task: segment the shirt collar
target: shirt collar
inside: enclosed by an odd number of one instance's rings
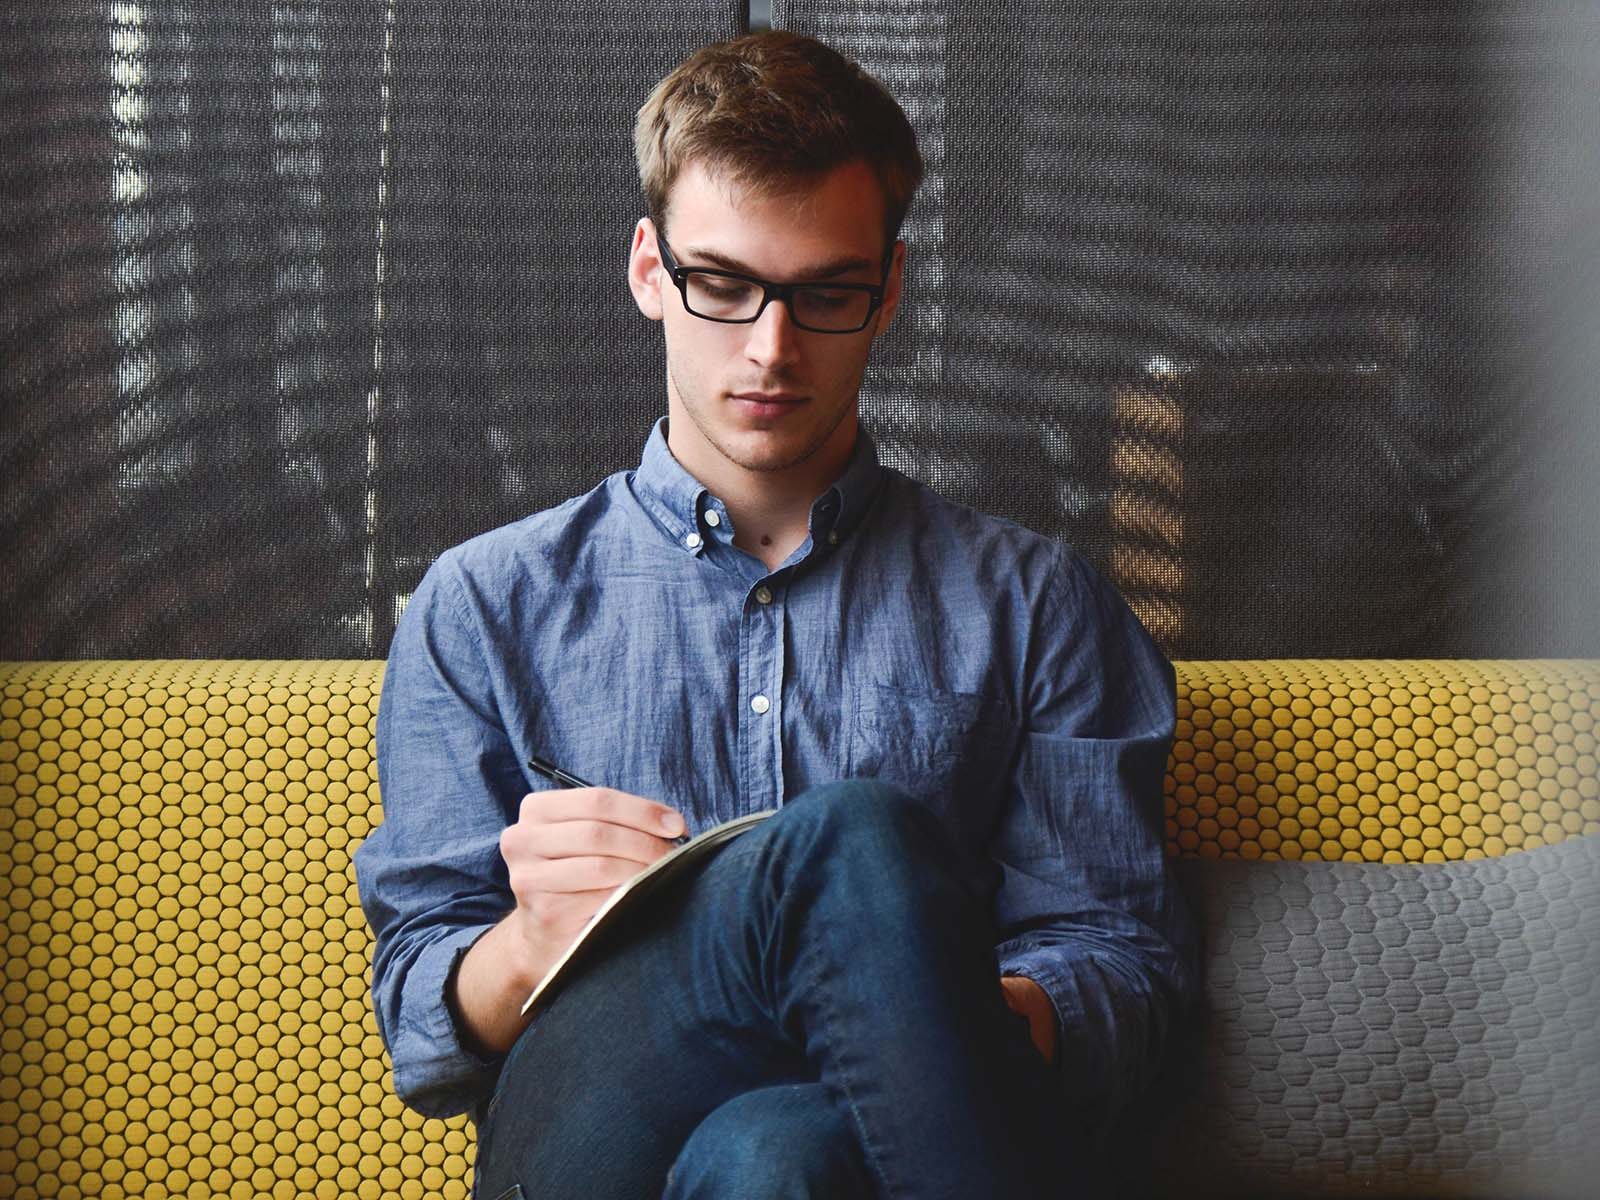
[[[667,444],[667,417],[657,420],[646,442],[639,467],[632,476],[632,490],[642,505],[680,546],[694,554],[701,553],[707,540],[731,537],[731,527],[722,504],[674,458]],[[843,474],[812,504],[811,531],[815,545],[836,544],[859,526],[883,482],[884,470],[879,463],[875,441],[861,428]],[[708,523],[707,512],[716,512],[716,517]]]
[[[667,419],[663,416],[654,425],[645,446],[640,464],[632,478],[632,490],[642,505],[680,546],[698,554],[703,547],[705,533],[700,514],[709,496],[707,489],[681,466],[669,450],[666,437]]]
[[[835,544],[859,527],[876,497],[884,479],[884,471],[879,461],[875,442],[864,428],[858,428],[857,437],[850,457],[843,472],[835,482],[812,506],[811,535],[817,544],[827,542]]]

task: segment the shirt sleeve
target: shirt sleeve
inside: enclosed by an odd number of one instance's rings
[[[377,720],[377,761],[384,820],[355,853],[355,866],[361,901],[374,935],[372,998],[379,1029],[393,1064],[395,1090],[401,1099],[426,1116],[451,1116],[487,1102],[501,1061],[482,1057],[463,1041],[446,999],[446,987],[465,952],[513,906],[498,839],[528,789],[495,704],[491,670],[448,554],[428,572],[408,606],[391,644]]]
[[[991,852],[1003,874],[996,907],[1001,939],[998,951],[1002,974],[1026,976],[1047,991],[1059,1020],[1059,1068],[1067,1094],[1098,1124],[1132,1098],[1155,1075],[1170,1033],[1186,1013],[1197,988],[1197,938],[1165,864],[1163,778],[1175,723],[1174,672],[1120,596],[1077,556],[1063,549],[1032,635],[1027,682],[1027,713],[1012,795]]]

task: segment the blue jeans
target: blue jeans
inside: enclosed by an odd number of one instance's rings
[[[476,1177],[479,1200],[497,1200],[520,1185],[527,1200],[639,1200],[644,1197],[905,1197],[918,1199],[1081,1195],[1086,1163],[1055,1078],[1000,993],[984,865],[949,843],[933,816],[896,790],[869,782],[815,788],[714,855],[701,871],[594,956],[538,1013],[510,1052],[480,1131]]]

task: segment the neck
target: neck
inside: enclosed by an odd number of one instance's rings
[[[758,469],[743,467],[718,454],[698,452],[707,449],[694,435],[676,436],[678,424],[669,425],[668,445],[681,465],[723,503],[734,525],[734,544],[760,560],[771,571],[787,559],[807,537],[813,503],[842,475],[854,447],[857,430],[855,421],[845,421],[822,447],[800,462],[784,468]]]
[[[733,520],[736,546],[762,561],[769,571],[774,570],[794,552],[807,536],[811,507],[821,489],[802,500],[797,496],[779,498],[765,492],[747,497],[739,504],[729,497],[724,500]]]

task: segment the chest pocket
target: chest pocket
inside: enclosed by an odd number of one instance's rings
[[[1003,707],[976,693],[911,692],[885,685],[862,685],[855,695],[849,733],[849,776],[858,779],[872,779],[897,785],[939,814],[952,834],[965,839],[984,839],[992,826],[996,803],[1006,793],[1014,746],[1014,724]]]

